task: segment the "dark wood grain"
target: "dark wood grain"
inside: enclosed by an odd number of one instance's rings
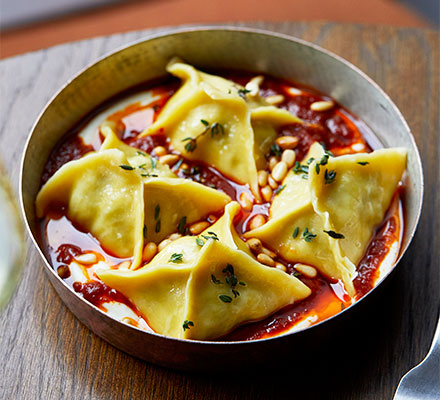
[[[415,238],[393,279],[375,302],[369,305],[353,323],[360,325],[350,343],[358,343],[354,348],[333,349],[302,368],[293,359],[289,368],[278,369],[276,360],[258,375],[217,377],[180,373],[151,365],[120,352],[93,334],[72,315],[60,300],[44,275],[41,261],[28,240],[28,253],[23,278],[13,299],[0,316],[0,358],[3,369],[0,380],[0,398],[17,399],[122,399],[137,398],[160,399],[248,399],[293,398],[293,392],[304,398],[359,399],[390,399],[402,374],[422,359],[428,350],[438,314],[440,300],[439,167],[439,76],[439,34],[429,30],[329,23],[261,23],[251,25],[297,36],[320,45],[351,61],[378,82],[398,105],[413,131],[423,159],[425,175],[425,199],[421,222]],[[102,54],[151,32],[143,31],[95,39],[59,46],[13,58],[0,62],[1,107],[0,112],[0,156],[17,193],[20,160],[27,134],[44,105],[61,85],[79,70]]]

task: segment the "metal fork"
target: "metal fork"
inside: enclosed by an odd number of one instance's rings
[[[440,321],[439,319],[430,350],[422,362],[410,370],[403,376],[395,393],[394,400],[408,400],[412,399],[416,400],[423,399],[423,400],[440,399]]]

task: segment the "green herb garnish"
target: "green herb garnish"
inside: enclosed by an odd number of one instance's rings
[[[283,185],[278,187],[274,192],[274,194],[275,196],[279,194],[286,186],[285,184]]]
[[[183,261],[183,254],[181,253],[173,253],[170,258],[169,261],[169,262],[178,263],[182,263]]]
[[[238,88],[238,95],[246,101],[247,99],[246,94],[252,92],[249,90],[244,88],[240,88],[239,90]]]
[[[306,227],[302,235],[302,238],[307,242],[311,242],[317,235],[312,233],[312,232],[308,230],[308,227]]]
[[[335,180],[336,174],[337,174],[335,170],[330,170],[329,172],[326,168],[324,177],[325,183],[326,184],[330,184],[334,182]]]
[[[364,166],[370,163],[368,162],[364,162],[366,161],[362,162],[358,162],[356,163],[362,166]]]
[[[193,152],[197,147],[197,140],[201,137],[210,132],[212,139],[216,135],[220,134],[225,135],[225,130],[223,125],[217,122],[211,124],[207,121],[201,118],[200,122],[206,127],[203,131],[195,137],[187,137],[182,140],[182,142],[187,142],[184,147],[187,152]]]
[[[225,303],[230,303],[232,302],[232,298],[230,296],[226,295],[219,295],[219,299]]]
[[[204,243],[204,241],[198,237],[195,239],[197,245],[201,247],[203,247]]]
[[[155,232],[158,233],[160,232],[161,226],[161,221],[162,220],[158,219],[155,226]]]
[[[277,156],[277,157],[281,157],[282,153],[282,149],[281,148],[278,144],[275,143],[271,145],[270,151],[270,155]]]
[[[343,239],[346,237],[343,234],[337,233],[331,230],[328,231],[324,230],[324,232],[328,234],[331,237],[335,239]]]
[[[129,170],[130,171],[135,169],[135,168],[129,165],[120,165],[121,168],[125,170]]]
[[[150,157],[152,169],[155,169],[157,164],[157,160],[152,156],[150,154]]]
[[[145,239],[147,236],[147,227],[148,226],[144,225],[143,230],[143,235]]]
[[[184,331],[188,329],[189,329],[194,326],[194,323],[193,322],[189,320],[185,320],[182,326]]]
[[[214,274],[211,274],[211,281],[215,284],[221,284],[222,282],[215,277]]]
[[[155,208],[154,215],[154,219],[157,220],[159,216],[160,212],[160,206],[158,203]]]
[[[185,233],[186,229],[185,230],[187,218],[185,215],[184,217],[182,217],[179,223],[178,228],[178,232],[183,235]]]
[[[293,232],[292,236],[295,240],[296,239],[299,233],[299,227],[296,227]]]

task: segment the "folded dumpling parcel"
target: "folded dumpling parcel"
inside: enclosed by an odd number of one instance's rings
[[[352,281],[356,273],[356,267],[364,254],[376,228],[383,220],[406,166],[406,149],[401,148],[383,149],[373,152],[331,157],[318,143],[314,143],[302,164],[297,163],[283,181],[284,189],[272,202],[269,221],[259,228],[246,233],[246,237],[256,237],[275,250],[287,261],[305,263],[315,266],[322,274],[333,280],[342,280],[348,292],[353,296],[354,292]]]
[[[231,199],[226,194],[198,183],[178,178],[173,178],[173,173],[167,168],[145,154],[127,154],[132,150],[125,148],[121,151],[117,148],[108,148],[96,153],[90,153],[80,159],[66,163],[43,186],[37,196],[36,203],[36,213],[39,218],[43,217],[51,206],[64,206],[69,219],[93,235],[109,253],[122,258],[133,257],[131,267],[136,268],[141,262],[144,239],[157,242],[176,231],[181,218],[185,217],[188,224],[206,217],[210,213],[222,210]]]
[[[228,177],[232,177],[241,184],[249,184],[256,197],[259,197],[257,178],[257,170],[265,167],[265,156],[276,137],[276,128],[281,125],[302,121],[286,110],[271,106],[260,97],[246,97],[247,92],[242,86],[221,77],[201,72],[190,65],[180,62],[174,62],[166,70],[183,81],[182,86],[168,101],[155,122],[140,136],[162,133],[170,138],[172,147],[189,159],[203,161],[213,166]]]
[[[261,319],[286,306],[309,296],[311,292],[309,288],[296,278],[277,269],[262,265],[251,255],[246,245],[238,236],[232,224],[233,219],[240,208],[234,201],[226,207],[224,216],[199,236],[185,236],[169,244],[147,265],[135,271],[123,270],[97,270],[98,277],[106,284],[122,293],[133,302],[143,315],[152,329],[163,335],[180,338],[200,340],[214,339],[223,336],[242,323]]]

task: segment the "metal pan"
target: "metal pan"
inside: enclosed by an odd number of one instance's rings
[[[244,342],[212,342],[180,340],[146,332],[115,320],[84,300],[59,278],[44,255],[34,208],[35,198],[40,186],[42,171],[52,148],[69,129],[92,110],[109,98],[134,85],[165,75],[165,65],[171,57],[178,56],[200,68],[226,68],[262,72],[311,86],[332,97],[366,121],[384,147],[402,146],[408,148],[408,162],[406,186],[404,197],[406,225],[399,260],[403,255],[413,236],[420,216],[423,194],[423,178],[421,161],[415,142],[407,124],[397,108],[386,94],[369,78],[354,66],[337,56],[312,44],[288,36],[252,29],[221,27],[200,27],[173,30],[149,37],[107,55],[82,71],[62,88],[48,104],[33,127],[25,148],[21,172],[21,204],[28,230],[44,262],[46,272],[52,284],[69,309],[91,330],[116,347],[134,356],[163,366],[192,371],[219,371],[239,367],[257,366],[274,357],[294,353],[298,357],[302,349],[319,342],[351,317],[353,308],[358,310],[378,287],[353,306],[325,321],[302,331],[268,339]],[[388,275],[379,286],[390,279]]]

